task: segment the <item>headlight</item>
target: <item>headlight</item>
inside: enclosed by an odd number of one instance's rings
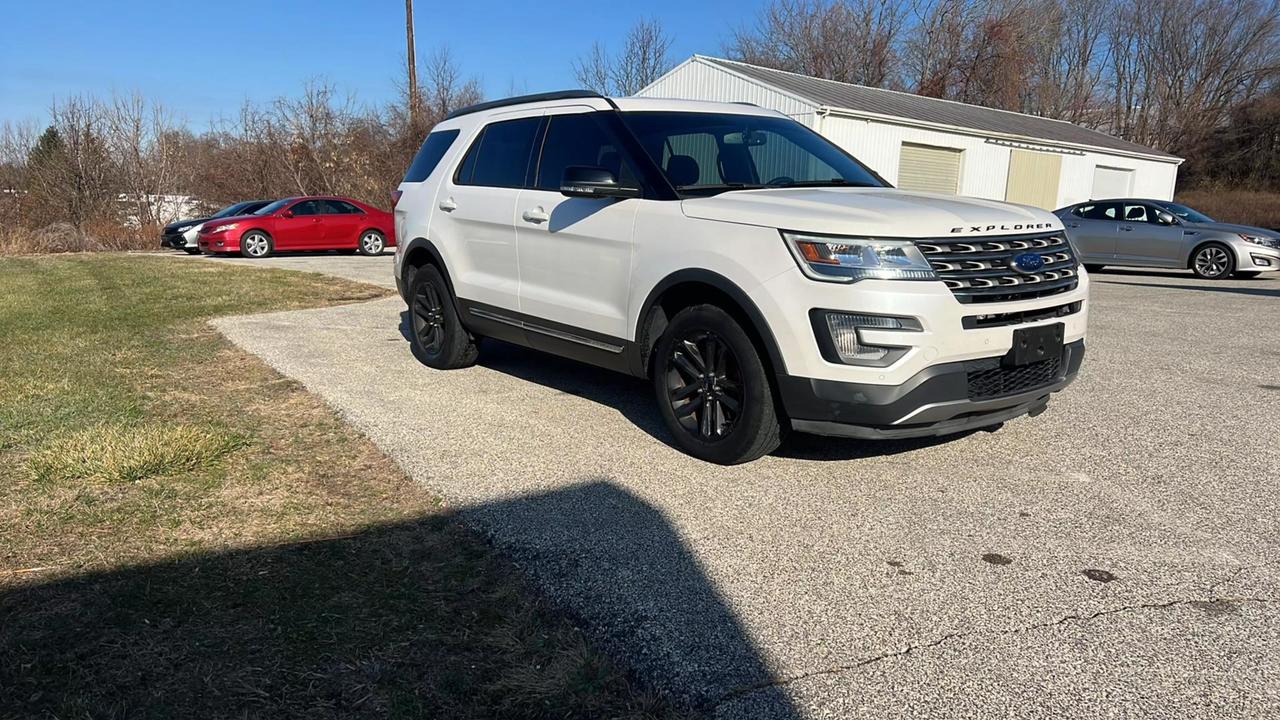
[[[931,266],[913,242],[908,241],[850,237],[836,237],[783,232],[783,237],[804,274],[813,279],[834,282],[852,282],[867,278],[906,280],[933,280],[937,278]]]
[[[1245,241],[1257,245],[1274,248],[1280,248],[1280,239],[1269,237],[1242,233],[1238,233],[1239,237]]]
[[[228,231],[238,228],[240,223],[229,223],[231,224],[220,225],[212,227],[207,230],[208,233],[214,233]]]

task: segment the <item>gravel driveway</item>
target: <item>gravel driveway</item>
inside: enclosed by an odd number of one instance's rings
[[[1097,273],[1088,354],[1081,378],[1037,418],[1013,421],[1000,430],[952,439],[874,444],[796,436],[776,455],[733,469],[703,464],[670,448],[646,383],[508,346],[487,344],[478,367],[452,372],[432,371],[415,361],[401,332],[403,303],[396,298],[343,307],[225,319],[215,323],[228,337],[319,394],[510,555],[605,648],[623,657],[647,680],[724,718],[965,717],[1262,717],[1280,715],[1280,619],[1274,606],[1280,574],[1280,279],[1209,283],[1185,274]],[[331,265],[369,260],[330,257]]]

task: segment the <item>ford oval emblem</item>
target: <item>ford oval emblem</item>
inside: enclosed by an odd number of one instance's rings
[[[1037,253],[1022,253],[1012,258],[1010,265],[1015,270],[1023,274],[1033,273],[1042,269],[1045,264],[1043,256]]]

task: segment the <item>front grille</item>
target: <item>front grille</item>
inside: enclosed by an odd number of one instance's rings
[[[1035,236],[935,240],[917,241],[917,245],[942,281],[951,289],[955,297],[962,303],[1005,302],[1043,297],[1070,291],[1078,285],[1077,261],[1063,234],[1048,234]],[[1015,270],[1010,264],[1013,258],[1024,253],[1037,253],[1044,259],[1044,266],[1035,272],[1025,273]]]
[[[1019,367],[1005,367],[999,358],[988,358],[966,362],[968,393],[970,399],[987,399],[1026,392],[1052,384],[1060,379],[1061,362],[1059,358],[1051,358]]]

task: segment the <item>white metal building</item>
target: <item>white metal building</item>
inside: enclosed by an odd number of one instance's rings
[[[638,93],[642,96],[751,103],[790,115],[841,146],[897,187],[1003,200],[1053,209],[1080,201],[1117,197],[1171,199],[1181,158],[1067,122],[916,95],[837,82],[696,54]]]

